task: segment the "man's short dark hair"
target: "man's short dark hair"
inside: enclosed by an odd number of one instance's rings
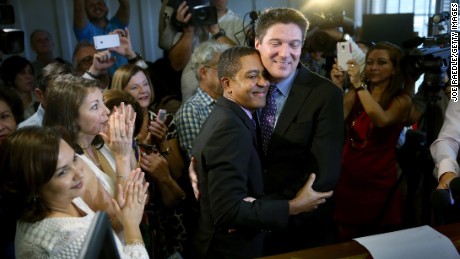
[[[230,77],[230,78],[234,77],[241,68],[241,64],[240,61],[241,57],[247,56],[255,54],[259,55],[259,51],[255,48],[243,46],[233,47],[226,50],[222,53],[219,59],[218,66],[218,76],[220,80],[223,77]]]
[[[302,33],[302,41],[305,41],[306,33],[309,27],[309,23],[305,16],[299,11],[291,8],[271,8],[265,10],[258,18],[255,27],[255,36],[260,42],[266,34],[268,29],[274,25],[279,23],[286,24],[294,24],[298,26]]]
[[[47,65],[42,69],[40,74],[37,77],[37,84],[39,89],[43,92],[45,92],[47,88],[55,78],[59,75],[67,74],[71,74],[72,72],[72,67],[68,64],[56,61]]]

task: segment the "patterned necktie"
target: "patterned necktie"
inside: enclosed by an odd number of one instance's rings
[[[276,112],[277,108],[275,99],[277,90],[278,90],[276,85],[271,85],[268,93],[265,107],[262,109],[261,114],[260,122],[262,141],[262,147],[265,154],[267,153],[268,147],[273,130],[276,117]]]
[[[255,115],[256,117],[255,112],[252,116],[251,120],[254,127],[254,130],[257,131],[257,125],[255,117]]]

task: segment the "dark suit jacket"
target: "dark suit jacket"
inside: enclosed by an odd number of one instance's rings
[[[263,234],[260,230],[279,229],[286,227],[288,220],[288,201],[269,201],[260,199],[263,195],[263,185],[261,161],[259,157],[257,145],[257,138],[252,121],[239,105],[221,96],[193,143],[192,155],[196,158],[201,196],[200,201],[201,210],[198,229],[194,240],[196,257],[201,258],[207,257],[212,258],[251,258],[261,255]],[[256,202],[250,203],[242,200],[248,196],[257,198]],[[228,233],[228,229],[237,229],[236,233]]]
[[[266,156],[264,160],[264,171],[265,193],[271,198],[292,199],[300,188],[304,185],[310,173],[314,172],[317,176],[312,189],[323,192],[334,189],[338,180],[344,136],[343,96],[340,90],[330,81],[309,70],[300,64],[298,68],[298,72],[272,135]],[[304,213],[290,218],[289,228],[293,231],[303,231],[303,236],[312,235],[318,237],[319,233],[310,228],[307,230],[302,228],[302,224],[314,214],[322,213],[323,208],[329,206],[328,217],[332,220],[332,211],[329,205],[321,205],[312,213]],[[283,239],[298,239],[290,232]],[[319,222],[310,222],[316,227],[320,226]],[[320,215],[319,220],[325,219],[324,215]]]

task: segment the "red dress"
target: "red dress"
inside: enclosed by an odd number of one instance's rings
[[[356,101],[349,117],[346,122],[348,130],[342,156],[341,172],[335,194],[336,203],[335,216],[338,224],[357,230],[349,238],[355,235],[376,233],[383,229],[400,224],[402,220],[402,196],[398,189],[394,194],[381,220],[376,224],[376,220],[397,181],[396,144],[403,127],[402,123],[382,128],[374,127],[369,117],[360,104],[358,96]]]

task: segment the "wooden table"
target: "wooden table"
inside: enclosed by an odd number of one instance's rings
[[[332,258],[365,259],[372,258],[369,252],[366,248],[355,241],[351,241],[347,242],[331,245],[313,248],[282,254],[265,257],[262,259],[283,259],[288,258],[292,259],[299,258],[318,258],[325,259]],[[435,229],[449,238],[450,238],[457,250],[460,251],[460,223],[454,223],[456,224],[451,224],[437,227],[433,228]]]

